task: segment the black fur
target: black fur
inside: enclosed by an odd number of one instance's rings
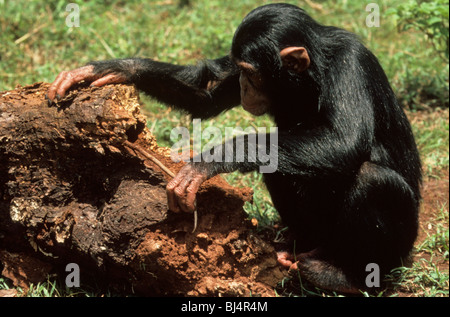
[[[387,273],[409,254],[416,237],[421,177],[420,159],[408,120],[397,101],[384,72],[376,58],[352,33],[336,28],[318,24],[301,9],[291,5],[274,4],[257,8],[246,17],[235,33],[230,56],[204,62],[196,66],[179,66],[161,63],[146,59],[134,59],[94,62],[95,71],[104,74],[114,72],[124,75],[140,89],[162,101],[192,113],[194,117],[207,118],[218,114],[239,104],[239,71],[233,61],[240,60],[254,65],[264,78],[265,91],[273,103],[269,111],[279,128],[278,171],[264,176],[274,204],[296,239],[296,253],[300,253],[299,266],[304,276],[321,287],[346,291],[352,286],[364,287],[367,263],[377,263],[383,273]],[[279,51],[290,46],[304,46],[311,57],[311,66],[299,75],[282,67]],[[210,175],[237,170],[245,171],[256,170],[260,162],[244,162],[216,163],[199,163]]]

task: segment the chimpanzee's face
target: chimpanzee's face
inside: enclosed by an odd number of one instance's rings
[[[268,111],[270,104],[270,102],[267,96],[263,90],[263,81],[261,75],[257,71],[251,64],[242,61],[237,63],[237,64],[240,69],[240,77],[239,79],[240,85],[241,103],[244,109],[254,115],[258,116],[262,115]]]

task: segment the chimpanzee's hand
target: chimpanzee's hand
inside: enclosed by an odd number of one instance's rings
[[[168,206],[171,211],[177,212],[181,211],[188,212],[192,212],[196,210],[196,194],[198,191],[201,184],[208,179],[207,172],[197,167],[195,167],[191,164],[187,164],[181,169],[175,177],[168,183],[167,188]]]
[[[95,72],[94,71],[94,65],[88,65],[86,66],[69,71],[64,71],[60,73],[50,87],[47,95],[47,99],[52,102],[56,99],[62,98],[70,87],[79,82],[84,80],[90,82],[92,82],[91,86],[102,86],[106,84],[117,83],[121,83],[126,81],[125,77],[118,74],[111,73],[104,76]]]

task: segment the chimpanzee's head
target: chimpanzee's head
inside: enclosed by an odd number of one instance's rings
[[[303,10],[293,5],[281,4],[273,4],[257,8],[248,14],[242,22],[234,35],[231,52],[232,59],[240,69],[241,102],[245,110],[255,115],[261,115],[270,110],[274,87],[278,88],[282,78],[284,83],[288,77],[295,81],[295,77],[299,76],[309,68],[311,62],[308,50],[304,44],[302,32],[298,30],[298,20],[310,19]]]

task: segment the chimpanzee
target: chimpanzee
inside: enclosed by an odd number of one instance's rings
[[[421,164],[409,122],[398,103],[385,74],[376,57],[350,32],[334,27],[319,24],[298,7],[286,4],[271,4],[254,9],[245,17],[234,35],[230,54],[222,58],[204,61],[195,66],[182,66],[136,58],[92,62],[85,66],[59,75],[48,91],[49,100],[59,100],[72,85],[83,80],[91,82],[95,86],[126,82],[134,83],[139,89],[165,103],[187,111],[197,118],[209,118],[240,104],[249,112],[257,116],[267,112],[278,126],[278,166],[276,172],[263,175],[275,207],[295,238],[295,251],[278,253],[278,261],[285,266],[299,269],[303,277],[322,288],[352,293],[366,286],[366,266],[371,263],[377,264],[382,275],[402,263],[402,258],[408,256],[417,234],[421,178]],[[167,186],[168,204],[171,211],[194,211],[196,193],[202,182],[215,175],[234,171],[249,172],[257,169],[262,163],[259,159],[249,161],[247,150],[244,162],[235,159],[231,162],[189,162]],[[216,147],[224,153],[238,142],[248,142],[248,135],[243,135]]]

